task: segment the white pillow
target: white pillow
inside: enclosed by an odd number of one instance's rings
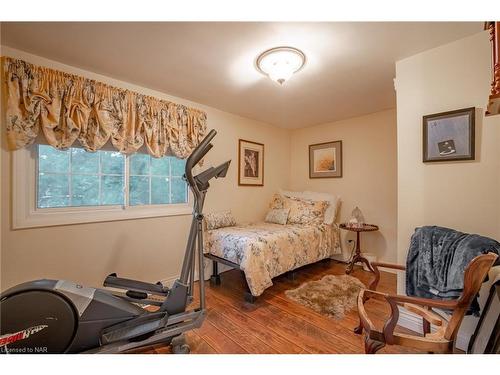
[[[281,189],[280,189],[279,193],[284,196],[289,197],[299,198],[304,199],[303,192],[293,191],[288,191]]]
[[[337,215],[337,211],[339,202],[340,201],[340,197],[328,193],[324,193],[309,191],[305,191],[301,194],[303,194],[303,198],[315,201],[330,201],[327,209],[325,212],[324,223],[330,225],[334,222]]]

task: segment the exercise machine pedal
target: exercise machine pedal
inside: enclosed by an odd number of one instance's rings
[[[158,329],[162,328],[167,325],[168,315],[166,312],[158,312],[139,316],[139,317],[131,319],[104,329],[101,336],[101,342],[104,344],[108,344],[119,341],[127,340],[153,332]]]

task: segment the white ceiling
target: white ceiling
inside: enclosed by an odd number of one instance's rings
[[[479,22],[441,23],[346,23],[200,23],[163,22],[159,23],[82,23],[5,23],[1,24],[2,44],[74,66],[157,90],[281,127],[296,128],[348,118],[395,107],[393,80],[395,73],[395,61],[481,31],[483,24]],[[258,54],[266,49],[281,45],[290,45],[303,50],[307,57],[306,66],[282,87],[256,71],[254,64]]]

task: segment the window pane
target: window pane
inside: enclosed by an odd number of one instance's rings
[[[72,199],[71,206],[78,206],[99,205],[99,177],[96,175],[72,175]]]
[[[130,205],[140,205],[149,204],[149,177],[137,176],[130,176],[129,189],[129,201]]]
[[[149,159],[150,159],[149,155],[143,154],[135,154],[130,156],[130,175],[149,175],[150,171],[149,164]]]
[[[64,174],[52,174],[40,173],[38,177],[38,208],[59,207],[64,207],[69,205],[69,186],[68,175]]]
[[[169,178],[165,177],[152,177],[151,186],[151,204],[169,204]]]
[[[98,152],[92,153],[93,152],[88,152],[83,149],[76,148],[72,148],[71,153],[72,161],[71,159],[72,173],[78,173],[95,174],[99,173],[99,156]]]
[[[69,166],[69,150],[64,151],[58,150],[51,146],[43,145],[39,145],[38,152],[39,152],[38,161],[39,161],[38,168],[39,172],[66,173],[68,172]]]
[[[79,148],[71,148],[66,151],[61,151],[49,146],[40,145],[38,149],[38,170],[37,203],[39,208],[77,206],[122,205],[127,201],[125,194],[124,184],[129,183],[129,194],[128,201],[131,206],[140,205],[180,203],[187,203],[187,186],[181,177],[184,173],[185,160],[178,159],[174,157],[153,158],[146,154],[133,154],[128,161],[130,175],[127,182],[125,172],[126,156],[115,151],[99,151],[92,153]]]
[[[106,151],[101,151],[101,173],[106,174],[116,174],[123,175],[124,171],[124,167],[125,157],[124,155],[118,152]]]
[[[102,199],[101,204],[104,205],[121,205],[124,203],[123,180],[123,176],[102,176],[101,185],[102,194],[101,199]]]
[[[169,174],[169,158],[167,157],[159,158],[155,158],[151,157],[151,174],[154,175],[168,176]]]
[[[183,176],[185,172],[185,168],[186,160],[182,159],[179,159],[175,157],[170,157],[171,169],[172,176]]]
[[[171,180],[171,203],[186,203],[187,201],[187,185],[183,179],[178,177],[173,177]]]

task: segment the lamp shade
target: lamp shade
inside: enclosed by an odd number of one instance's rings
[[[277,47],[265,51],[258,56],[256,64],[259,71],[281,85],[286,81],[291,78],[293,74],[300,70],[304,66],[306,58],[304,52],[292,47]]]

